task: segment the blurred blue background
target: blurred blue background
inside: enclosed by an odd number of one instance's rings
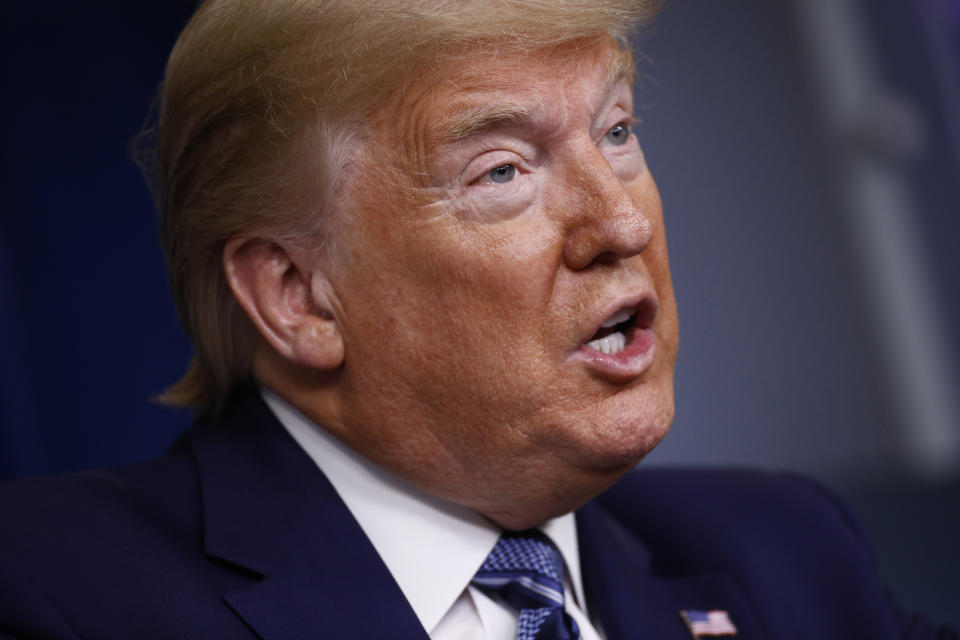
[[[960,0],[724,0],[672,0],[640,40],[639,135],[663,193],[681,321],[682,346],[677,378],[678,412],[674,430],[644,464],[729,464],[801,471],[818,478],[852,502],[875,541],[882,571],[900,602],[960,626],[960,428],[957,387],[960,347]],[[94,4],[5,2],[3,9],[3,206],[0,221],[0,480],[156,457],[189,423],[189,416],[148,402],[184,371],[191,351],[170,303],[151,201],[131,157],[130,145],[148,111],[169,50],[193,7],[192,0],[145,3],[105,0]]]

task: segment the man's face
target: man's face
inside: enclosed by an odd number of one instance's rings
[[[329,270],[336,301],[336,317],[344,338],[343,401],[329,428],[371,460],[434,493],[472,507],[503,525],[518,528],[577,507],[633,466],[667,431],[673,415],[673,370],[677,346],[677,324],[659,196],[630,125],[633,104],[627,62],[610,40],[598,38],[561,54],[481,55],[449,65],[414,85],[374,117],[371,133],[346,176],[341,202],[346,203]]]

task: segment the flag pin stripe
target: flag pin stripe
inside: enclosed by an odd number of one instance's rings
[[[680,614],[693,638],[736,636],[737,630],[726,610],[681,610]]]

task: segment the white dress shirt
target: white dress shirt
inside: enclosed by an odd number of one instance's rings
[[[350,449],[269,389],[261,388],[265,401],[281,423],[330,481],[377,551],[432,640],[515,640],[517,632],[516,612],[469,585],[471,580],[499,538],[501,529],[472,510],[438,498],[379,468]],[[583,640],[601,640],[587,614],[580,569],[576,529],[573,514],[545,522],[540,528],[559,548],[565,563],[565,606],[580,628]]]

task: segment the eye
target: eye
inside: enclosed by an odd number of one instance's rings
[[[511,164],[504,164],[493,169],[488,172],[487,175],[491,182],[498,184],[507,183],[515,178],[517,171],[516,167]]]
[[[630,128],[624,123],[618,123],[609,130],[605,135],[605,139],[610,143],[617,146],[625,144],[628,140],[630,136]]]

